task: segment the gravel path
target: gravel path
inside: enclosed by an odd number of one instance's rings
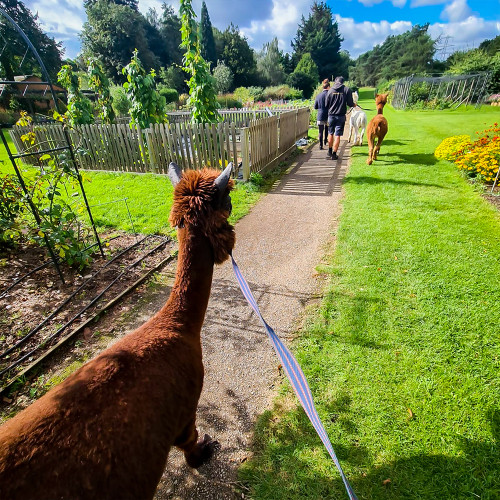
[[[253,426],[258,416],[271,407],[278,379],[278,359],[258,319],[248,306],[237,284],[229,261],[215,269],[211,297],[202,332],[205,372],[204,386],[198,410],[198,427],[201,433],[207,433],[220,442],[220,448],[209,463],[195,471],[185,465],[182,455],[175,449],[170,452],[168,465],[157,491],[156,499],[220,500],[242,498],[242,494],[235,492],[238,465],[250,456],[250,446]],[[344,138],[340,148],[340,159],[336,162],[327,160],[317,144],[302,155],[288,174],[283,177],[278,185],[255,206],[249,214],[236,225],[237,242],[233,254],[252,290],[265,319],[287,344],[291,339],[305,306],[316,299],[319,286],[313,275],[323,253],[322,247],[328,242],[340,212],[341,182],[346,171],[350,149]]]

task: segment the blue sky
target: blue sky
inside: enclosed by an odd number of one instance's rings
[[[450,51],[466,49],[477,47],[481,41],[500,35],[500,0],[328,0],[344,40],[342,48],[348,50],[353,58],[383,42],[387,36],[401,34],[416,24],[430,23],[429,33],[435,40],[441,35],[440,56],[449,55]],[[261,50],[264,43],[270,41],[274,36],[278,37],[280,48],[286,51],[291,51],[290,41],[295,37],[302,15],[308,17],[312,0],[257,0],[236,2],[224,0],[205,0],[213,26],[223,30],[232,22],[239,27],[254,49]],[[24,3],[34,12],[38,12],[40,22],[47,33],[63,43],[67,57],[75,57],[80,48],[78,35],[86,18],[82,0],[29,0]],[[156,8],[160,13],[162,0],[139,0],[139,10],[145,14],[149,8]],[[193,0],[194,11],[199,15],[202,0]],[[178,0],[164,0],[178,10]]]

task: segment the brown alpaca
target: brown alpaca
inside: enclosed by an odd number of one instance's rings
[[[387,120],[383,115],[383,109],[387,101],[388,94],[377,94],[376,99],[377,115],[370,120],[367,129],[367,135],[369,150],[369,155],[366,164],[371,165],[373,161],[377,159],[380,149],[383,140],[388,131],[388,124]],[[375,143],[375,138],[378,138],[376,145]]]
[[[227,258],[235,243],[234,229],[227,221],[231,208],[229,193],[234,183],[230,179],[232,164],[222,173],[207,169],[182,173],[176,165],[170,164],[169,176],[176,187],[170,221],[178,229],[179,249],[176,279],[167,303],[153,318],[106,350],[26,409],[0,427],[0,499],[9,500],[152,499],[164,470],[171,445],[182,449],[189,465],[196,468],[209,459],[215,444],[208,435],[199,440],[195,421],[197,405],[202,388],[204,374],[200,333],[209,298],[214,263],[221,263]]]

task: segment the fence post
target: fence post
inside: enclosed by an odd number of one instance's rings
[[[242,145],[242,165],[243,181],[248,181],[250,177],[250,166],[249,143],[249,128],[244,127],[246,128],[242,128],[242,135],[241,139]]]

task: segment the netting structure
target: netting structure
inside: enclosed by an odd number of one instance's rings
[[[394,93],[392,101],[393,107],[397,109],[405,109],[412,106],[418,101],[425,102],[427,107],[457,108],[462,105],[473,105],[478,108],[484,101],[491,74],[487,72],[462,75],[418,76],[413,75],[402,78],[394,84]]]

